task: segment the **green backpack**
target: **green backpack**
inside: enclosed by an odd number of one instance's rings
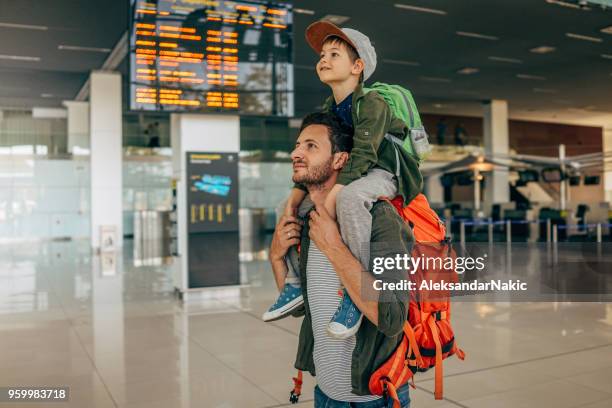
[[[385,135],[386,138],[400,146],[419,162],[422,162],[428,155],[431,150],[427,134],[423,126],[414,100],[410,91],[398,85],[393,85],[377,82],[370,87],[363,87],[364,93],[375,91],[385,100],[394,115],[405,122],[409,130],[408,136],[403,140],[389,134]]]

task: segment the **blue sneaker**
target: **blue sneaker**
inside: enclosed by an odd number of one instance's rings
[[[285,317],[304,303],[301,287],[286,283],[278,298],[274,304],[270,307],[268,311],[263,314],[262,319],[267,322],[279,319]]]
[[[337,339],[345,339],[356,334],[360,326],[363,316],[362,312],[355,305],[344,288],[342,291],[342,298],[339,306],[328,326],[327,331],[330,336]]]

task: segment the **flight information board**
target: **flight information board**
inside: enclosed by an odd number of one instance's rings
[[[293,116],[294,104],[292,21],[292,5],[266,2],[209,0],[131,0],[131,10],[129,44],[130,66],[130,109],[139,111],[198,112],[230,112],[239,114]]]

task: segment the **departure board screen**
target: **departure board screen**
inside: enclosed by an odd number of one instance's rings
[[[227,112],[250,115],[294,116],[292,19],[292,5],[266,2],[207,0],[132,0],[129,39],[130,71],[130,109],[139,111],[198,112]]]

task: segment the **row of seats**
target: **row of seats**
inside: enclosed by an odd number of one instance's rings
[[[567,228],[567,218],[562,210],[546,207],[541,208],[537,218],[539,222],[537,241],[542,242],[547,241],[547,224],[546,220],[550,219],[551,226],[557,225],[557,240],[562,241],[581,241],[593,239],[593,230],[590,235],[587,226],[587,214],[590,208],[585,204],[579,204],[574,215],[577,227]],[[473,209],[463,208],[457,203],[450,203],[446,207],[434,209],[443,220],[450,212],[451,220],[451,233],[455,236],[459,236],[462,222],[468,223],[464,226],[467,240],[474,242],[488,242],[488,225],[471,225],[476,217]],[[513,242],[526,242],[530,240],[532,230],[527,220],[527,208],[511,209],[504,209],[502,215],[502,207],[496,203],[492,208],[490,219],[494,222],[505,221],[512,221],[511,234]],[[506,223],[500,223],[493,226],[493,240],[502,242],[506,240]]]

